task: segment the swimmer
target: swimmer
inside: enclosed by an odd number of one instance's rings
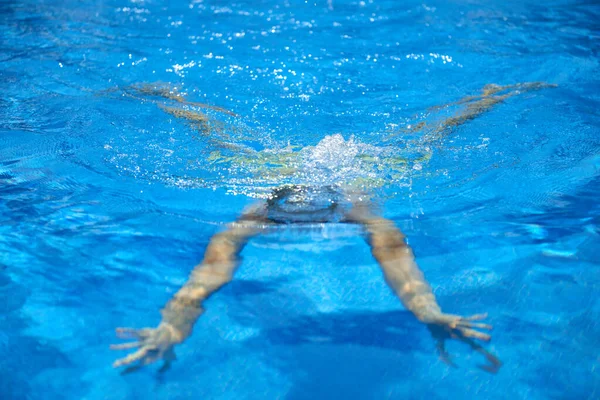
[[[185,284],[168,302],[161,312],[162,320],[157,327],[137,330],[129,328],[117,328],[117,334],[120,338],[137,340],[131,343],[110,346],[115,350],[137,348],[137,351],[115,362],[114,367],[134,364],[145,365],[161,359],[168,363],[174,359],[173,348],[191,335],[194,324],[204,312],[203,302],[231,280],[239,264],[238,256],[250,238],[282,224],[338,222],[358,224],[363,228],[372,253],[381,268],[386,281],[405,307],[420,321],[427,325],[437,342],[441,357],[445,362],[452,363],[444,347],[444,341],[449,338],[461,340],[485,356],[488,363],[481,368],[494,373],[502,364],[497,358],[472,340],[490,341],[490,335],[481,331],[491,330],[492,326],[477,321],[487,318],[485,314],[464,317],[443,312],[423,274],[416,263],[412,249],[406,244],[404,235],[393,222],[378,215],[370,201],[356,193],[345,193],[340,188],[324,187],[320,188],[292,185],[276,189],[270,198],[251,207],[224,231],[213,236],[205,252],[202,262],[194,268]]]
[[[494,374],[502,364],[498,358],[483,348],[476,340],[488,342],[491,338],[487,332],[493,328],[482,321],[488,315],[480,314],[465,317],[443,312],[431,288],[417,264],[412,250],[405,241],[405,236],[393,222],[379,215],[374,204],[365,191],[353,189],[351,185],[327,186],[290,184],[277,187],[263,200],[248,209],[224,231],[216,234],[210,240],[201,263],[194,268],[187,281],[161,310],[162,319],[156,328],[133,329],[129,328],[117,328],[117,337],[124,339],[134,339],[129,343],[111,345],[113,350],[136,349],[136,351],[116,361],[114,367],[128,366],[132,369],[163,359],[167,368],[174,357],[174,346],[182,343],[191,335],[194,324],[204,312],[204,301],[232,280],[239,263],[239,254],[252,237],[270,231],[282,224],[338,222],[356,224],[363,228],[366,239],[387,283],[407,310],[428,327],[436,343],[441,359],[454,366],[445,348],[445,339],[455,339],[465,343],[484,357],[486,364],[479,367]],[[507,86],[487,85],[479,96],[470,96],[444,106],[467,105],[461,112],[440,122],[420,122],[408,131],[425,131],[424,138],[429,141],[442,139],[457,127],[487,111],[493,106],[521,93],[555,86],[543,83],[535,82]],[[158,105],[162,110],[173,116],[186,120],[190,126],[206,136],[215,133],[213,144],[226,147],[218,138],[222,131],[214,132],[205,113]],[[193,105],[201,109],[210,109],[230,115],[236,115],[217,107],[187,102],[181,94],[149,85],[128,88],[125,92],[133,96],[143,95],[164,98],[185,105]],[[234,150],[242,150],[236,145],[227,144]],[[297,153],[286,153],[287,160]],[[396,167],[391,165],[384,163],[383,167]],[[394,139],[395,134],[386,140]]]

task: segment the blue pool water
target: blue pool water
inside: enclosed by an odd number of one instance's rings
[[[600,7],[596,1],[343,1],[63,0],[1,1],[0,85],[0,399],[473,399],[600,399],[600,205]],[[340,224],[302,230],[289,229],[253,240],[242,253],[243,262],[235,281],[209,300],[191,338],[177,349],[178,361],[164,374],[154,364],[137,373],[122,375],[110,365],[122,354],[109,350],[116,326],[157,326],[159,311],[201,258],[209,237],[279,182],[268,171],[228,159],[213,152],[227,140],[201,136],[184,121],[173,117],[143,96],[126,96],[128,86],[160,82],[187,94],[188,100],[224,107],[240,116],[212,113],[248,151],[285,154],[288,144],[303,152],[302,173],[281,180],[316,182],[366,179],[373,183],[383,212],[404,231],[445,312],[465,315],[488,311],[494,338],[486,347],[505,363],[495,376],[477,369],[482,357],[459,343],[448,343],[458,369],[440,362],[428,330],[406,312],[388,289],[357,228]],[[558,85],[509,97],[476,118],[442,134],[406,132],[422,121],[438,121],[461,112],[461,105],[432,109],[477,94],[488,84],[506,85],[536,81]],[[371,167],[355,157],[358,151],[404,160],[394,167]]]

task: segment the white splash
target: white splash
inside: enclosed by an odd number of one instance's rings
[[[353,137],[346,141],[341,134],[335,134],[324,137],[315,147],[310,146],[303,149],[301,158],[302,162],[299,173],[305,184],[310,184],[329,185],[343,183],[348,183],[357,178],[366,176],[371,178],[375,177],[373,173],[366,168],[358,157],[361,154],[373,154],[373,146],[369,146],[355,141]]]

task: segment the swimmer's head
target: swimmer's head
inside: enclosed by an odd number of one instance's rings
[[[323,222],[332,222],[336,220],[336,212],[338,208],[341,197],[339,191],[330,186],[285,185],[274,190],[271,196],[267,201],[268,213],[270,219],[276,222],[285,223],[289,223],[304,222],[308,223]]]

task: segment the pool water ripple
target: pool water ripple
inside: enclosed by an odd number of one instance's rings
[[[79,2],[71,0],[24,1],[0,3],[0,84],[0,346],[0,397],[8,399],[184,399],[201,396],[214,399],[447,398],[536,399],[559,398],[595,399],[599,397],[598,356],[600,208],[599,62],[598,49],[600,8],[595,2],[471,1],[249,1],[234,2],[121,0]],[[374,193],[383,213],[401,227],[445,311],[459,314],[488,312],[495,331],[487,348],[501,358],[505,366],[493,377],[477,369],[480,355],[457,343],[448,344],[459,369],[439,362],[431,335],[398,302],[386,286],[358,228],[344,224],[287,226],[249,242],[235,281],[209,300],[191,338],[177,349],[179,359],[168,372],[158,375],[153,365],[135,374],[121,375],[110,367],[117,355],[108,349],[115,326],[155,326],[160,309],[200,260],[210,237],[245,208],[281,184],[352,185]],[[487,96],[496,86],[545,81],[551,86],[518,87]]]

